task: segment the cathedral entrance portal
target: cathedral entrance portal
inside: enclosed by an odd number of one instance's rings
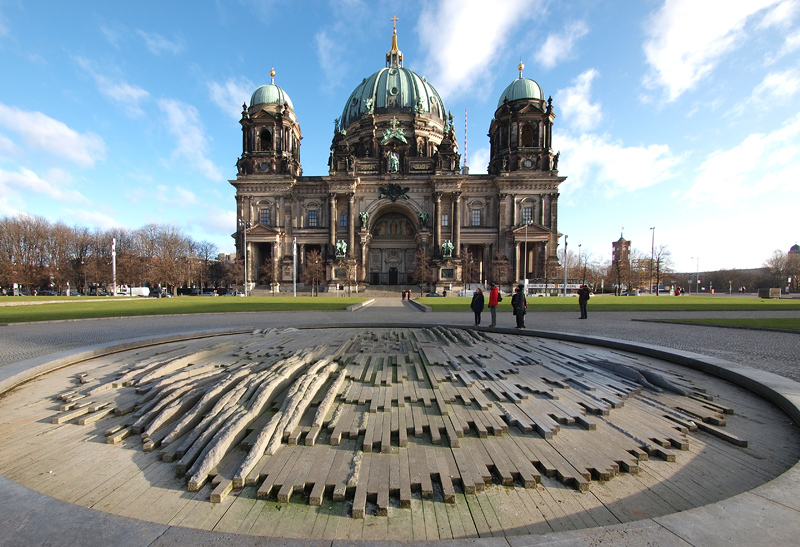
[[[408,283],[409,274],[413,269],[416,252],[416,223],[402,212],[394,209],[376,218],[371,228],[371,240],[369,252],[369,277],[371,284],[394,285],[403,285]]]

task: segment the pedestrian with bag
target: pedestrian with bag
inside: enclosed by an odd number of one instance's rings
[[[502,301],[502,297],[496,284],[492,282],[491,286],[489,298],[489,302],[488,306],[490,310],[491,314],[491,322],[490,327],[496,327],[496,312],[498,304]]]
[[[582,285],[578,291],[578,298],[581,316],[580,315],[580,319],[587,319],[587,305],[590,298],[590,290],[587,285]]]
[[[475,321],[474,326],[480,326],[481,317],[481,313],[484,307],[484,298],[483,291],[479,288],[477,288],[474,293],[471,303],[471,308],[474,313]]]
[[[527,302],[524,294],[523,285],[521,284],[515,288],[515,293],[512,298],[512,312],[515,316],[516,320],[516,329],[525,329],[525,317],[527,306]]]

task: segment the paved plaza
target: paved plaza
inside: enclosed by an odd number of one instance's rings
[[[764,386],[763,393],[779,402],[797,422],[800,393],[795,382],[800,381],[800,347],[798,334],[652,323],[635,319],[679,318],[729,315],[721,312],[590,312],[588,321],[578,321],[577,305],[575,312],[528,313],[526,320],[528,329],[585,342],[613,339],[652,348],[666,348],[679,359],[693,360],[692,353],[707,366],[731,369],[741,383]],[[409,303],[393,299],[378,299],[374,304],[355,312],[288,312],[190,315],[51,322],[0,327],[0,382],[27,367],[92,346],[121,343],[127,340],[224,329],[281,328],[291,326],[332,326],[392,324],[410,327],[432,324],[470,326],[473,317],[466,304],[464,312],[421,312]],[[537,535],[472,539],[470,543],[495,543],[499,545],[731,545],[782,545],[800,533],[799,505],[792,489],[800,484],[800,472],[795,468],[757,488],[703,507],[664,516],[604,527]],[[34,544],[127,545],[230,544],[245,545],[302,544],[331,545],[331,540],[295,540],[241,536],[146,522],[95,511],[50,498],[0,476],[0,546]],[[800,312],[735,313],[730,316],[798,317]],[[512,328],[515,320],[510,313],[499,316],[498,326],[503,330]],[[332,540],[339,545],[347,540]]]

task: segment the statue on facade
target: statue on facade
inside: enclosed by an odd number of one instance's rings
[[[359,214],[362,225],[362,227],[366,227],[368,222],[369,217],[369,213],[365,211],[363,211],[359,213]]]
[[[372,115],[374,107],[373,106],[373,100],[370,96],[370,98],[368,98],[364,101],[365,109],[365,114],[370,115]]]
[[[395,151],[391,151],[388,155],[388,169],[389,173],[399,173],[399,156]]]
[[[553,170],[557,170],[558,168],[558,164],[560,156],[560,152],[561,151],[557,152],[553,159],[553,163],[552,168]]]
[[[335,250],[336,258],[345,258],[347,250],[347,244],[345,240],[340,240],[336,242]]]
[[[419,217],[421,224],[423,227],[427,226],[427,223],[429,219],[429,215],[428,213],[423,211],[424,212],[419,212]]]
[[[448,239],[443,242],[441,246],[442,256],[445,258],[452,258],[452,254],[454,247],[453,243]]]
[[[340,129],[339,125],[340,121],[340,118],[336,118],[334,121],[334,127],[335,125],[334,131],[335,133],[339,133]]]

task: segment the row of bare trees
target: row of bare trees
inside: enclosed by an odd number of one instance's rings
[[[69,283],[70,288],[85,293],[101,288],[112,289],[112,239],[116,247],[117,285],[163,287],[174,293],[177,287],[229,286],[241,278],[241,266],[217,262],[217,246],[207,241],[195,241],[172,225],[150,224],[135,230],[117,228],[105,231],[69,226],[62,222],[52,222],[37,216],[20,215],[15,217],[0,218],[0,287],[9,288],[15,282],[26,291],[51,290],[60,294]]]

